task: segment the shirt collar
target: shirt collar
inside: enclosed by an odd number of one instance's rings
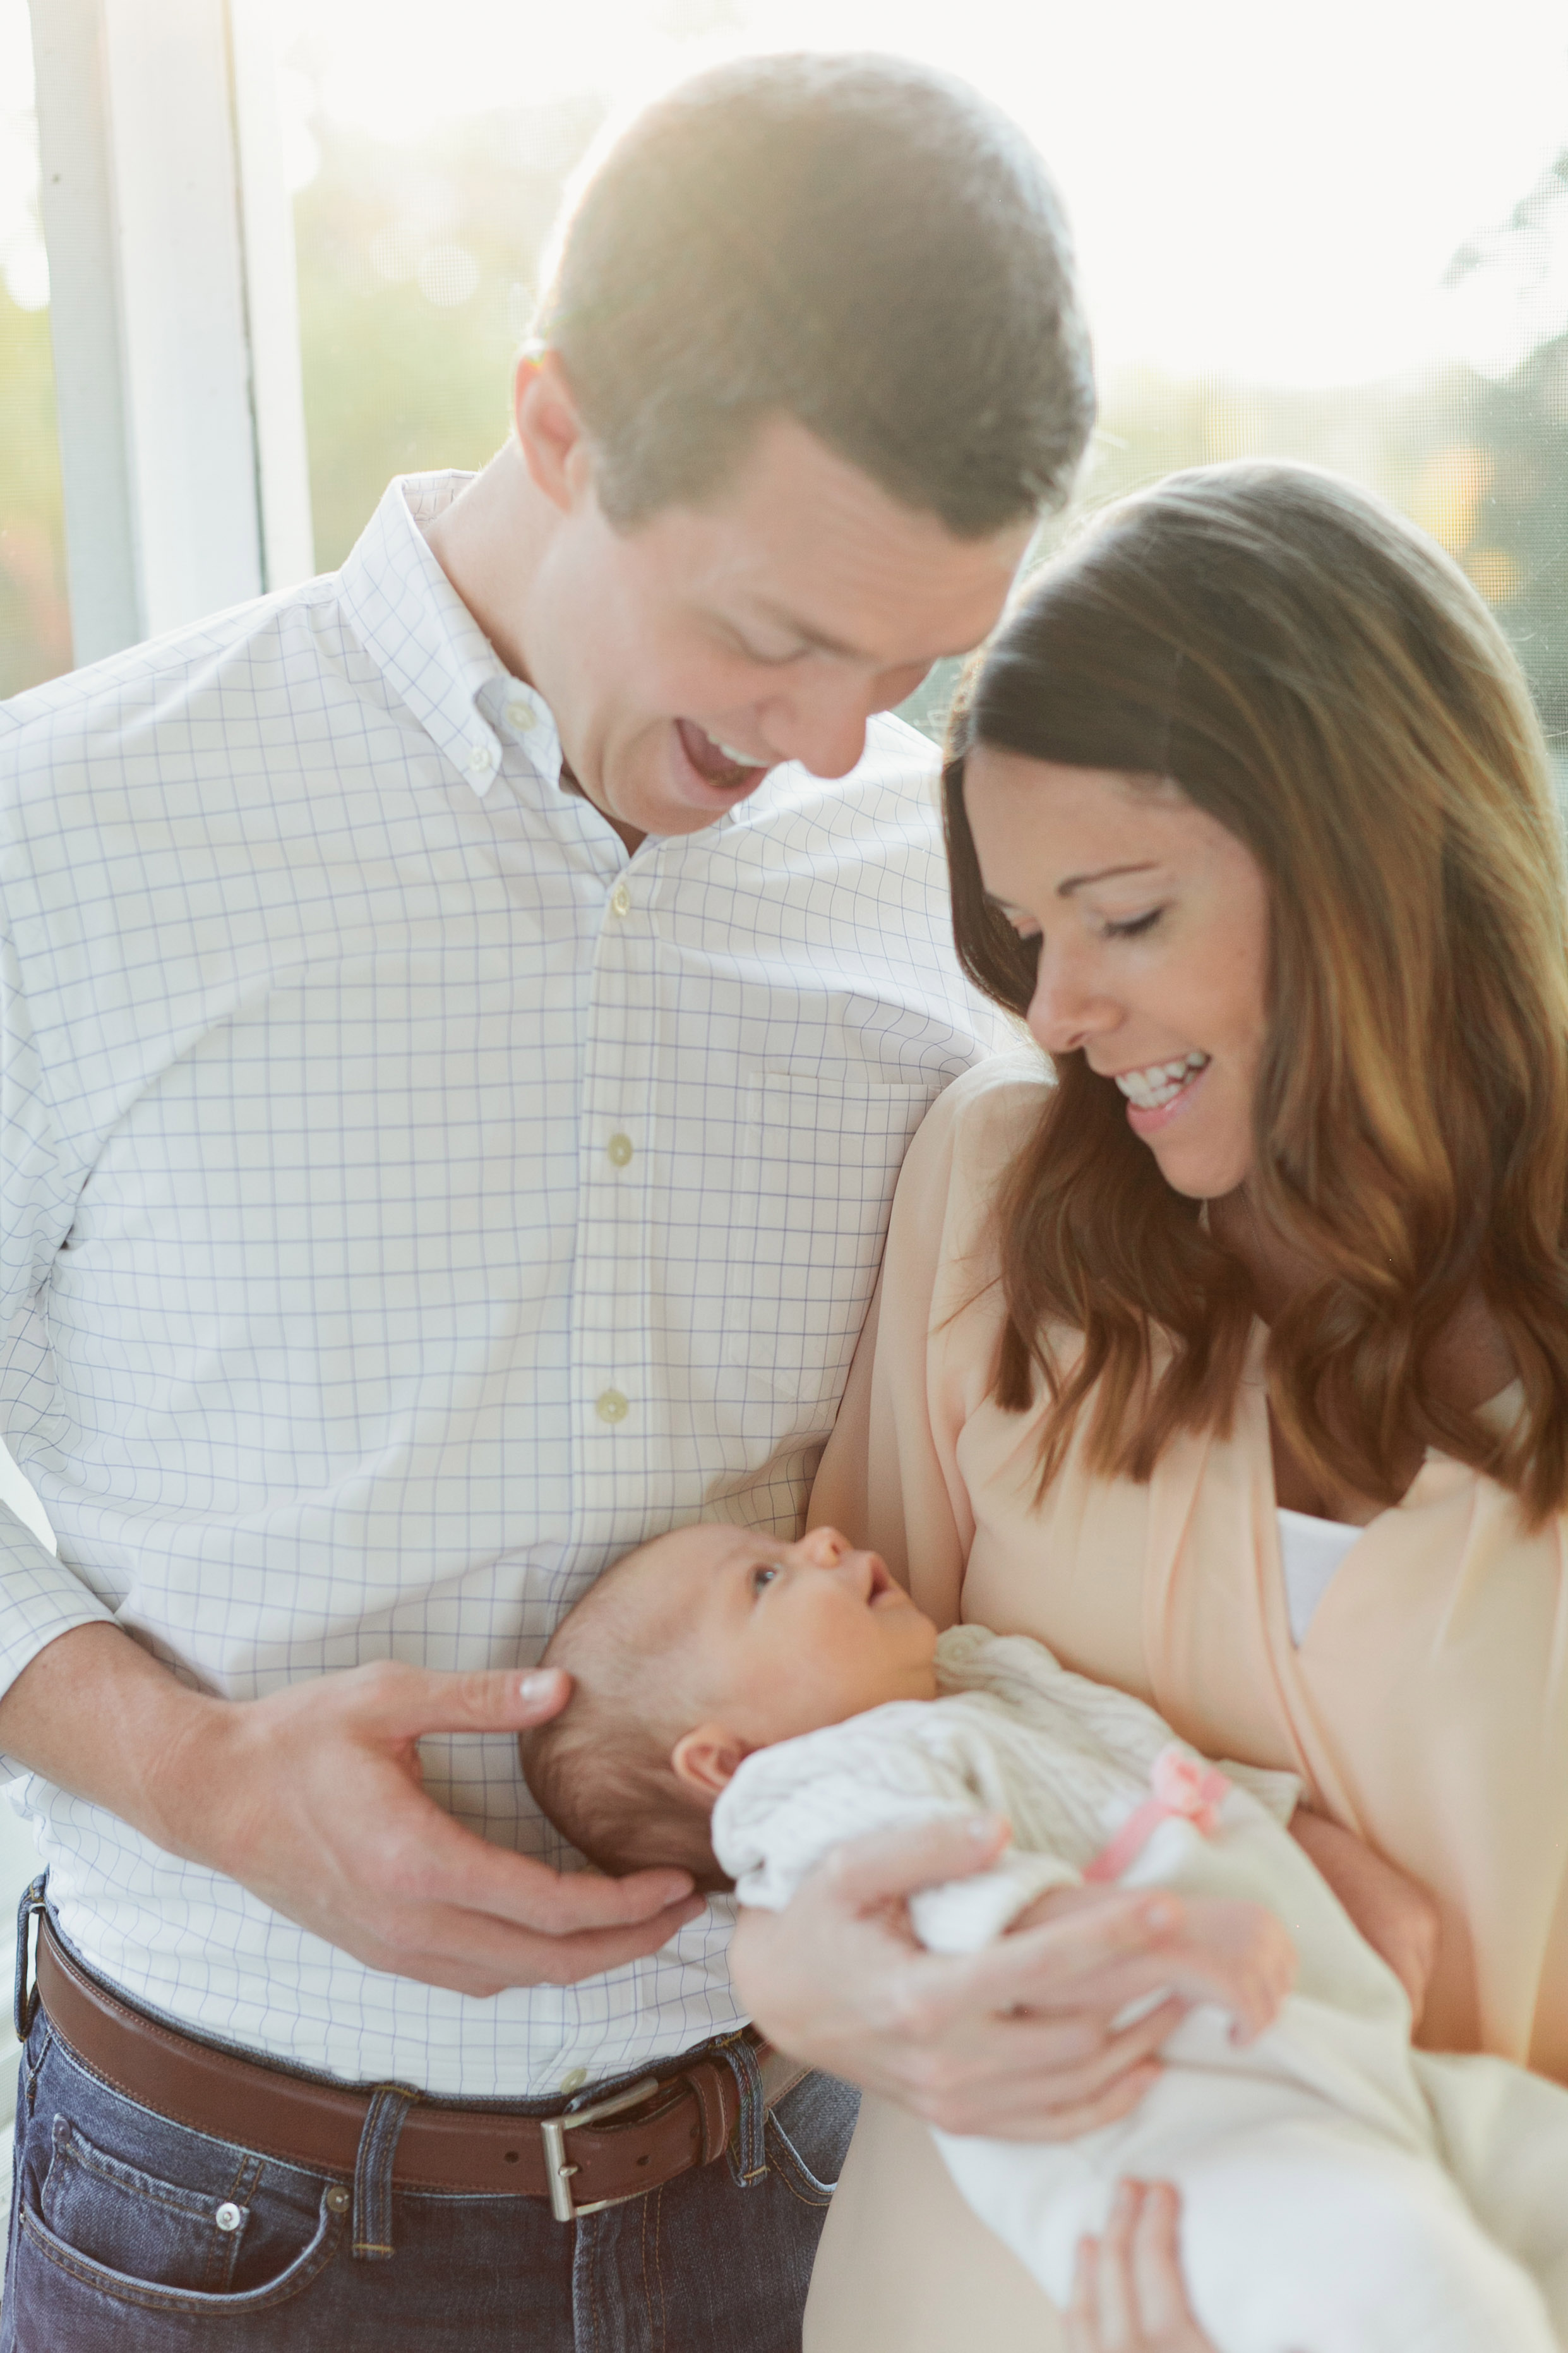
[[[395,693],[479,797],[489,791],[507,747],[515,745],[545,785],[559,789],[562,754],[552,717],[536,689],[511,677],[454,587],[424,537],[422,526],[444,510],[472,476],[462,471],[395,477],[339,575],[344,616]]]

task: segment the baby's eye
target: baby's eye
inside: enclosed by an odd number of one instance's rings
[[[760,1593],[781,1575],[781,1569],[778,1564],[757,1564],[752,1573],[752,1592]]]

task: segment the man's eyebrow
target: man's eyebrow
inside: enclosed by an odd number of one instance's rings
[[[1057,885],[1056,895],[1059,898],[1068,898],[1082,887],[1121,876],[1153,871],[1159,861],[1149,860],[1110,867],[1068,877]]]

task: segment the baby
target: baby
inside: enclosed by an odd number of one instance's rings
[[[707,1524],[660,1537],[616,1564],[560,1625],[544,1656],[575,1678],[568,1706],[521,1741],[525,1774],[544,1812],[582,1852],[607,1871],[677,1862],[749,1904],[778,1908],[837,1842],[871,1831],[988,1811],[1010,1820],[1014,1842],[994,1867],[911,1898],[914,1933],[933,1951],[971,1952],[997,1936],[1045,1891],[1083,1884],[1172,1886],[1185,1899],[1192,1928],[1251,1954],[1260,2032],[1199,2005],[1166,2042],[1162,2072],[1131,2117],[1063,2145],[935,2137],[959,2189],[1060,2307],[1068,2304],[1079,2238],[1101,2232],[1120,2178],[1172,2180],[1182,2193],[1184,2260],[1194,2313],[1224,2353],[1559,2353],[1568,2326],[1568,2092],[1500,2061],[1413,2052],[1408,1999],[1285,1829],[1300,1790],[1291,1776],[1205,1763],[1138,1700],[1067,1672],[1037,1642],[963,1625],[941,1637],[875,1556],[823,1528],[794,1546]]]

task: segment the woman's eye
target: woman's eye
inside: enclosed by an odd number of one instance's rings
[[[1107,937],[1130,938],[1146,934],[1153,928],[1166,910],[1160,906],[1137,918],[1118,922],[1107,921],[1104,933]]]
[[[759,1564],[752,1569],[752,1577],[753,1591],[759,1593],[778,1577],[781,1573],[779,1567],[773,1564]]]

